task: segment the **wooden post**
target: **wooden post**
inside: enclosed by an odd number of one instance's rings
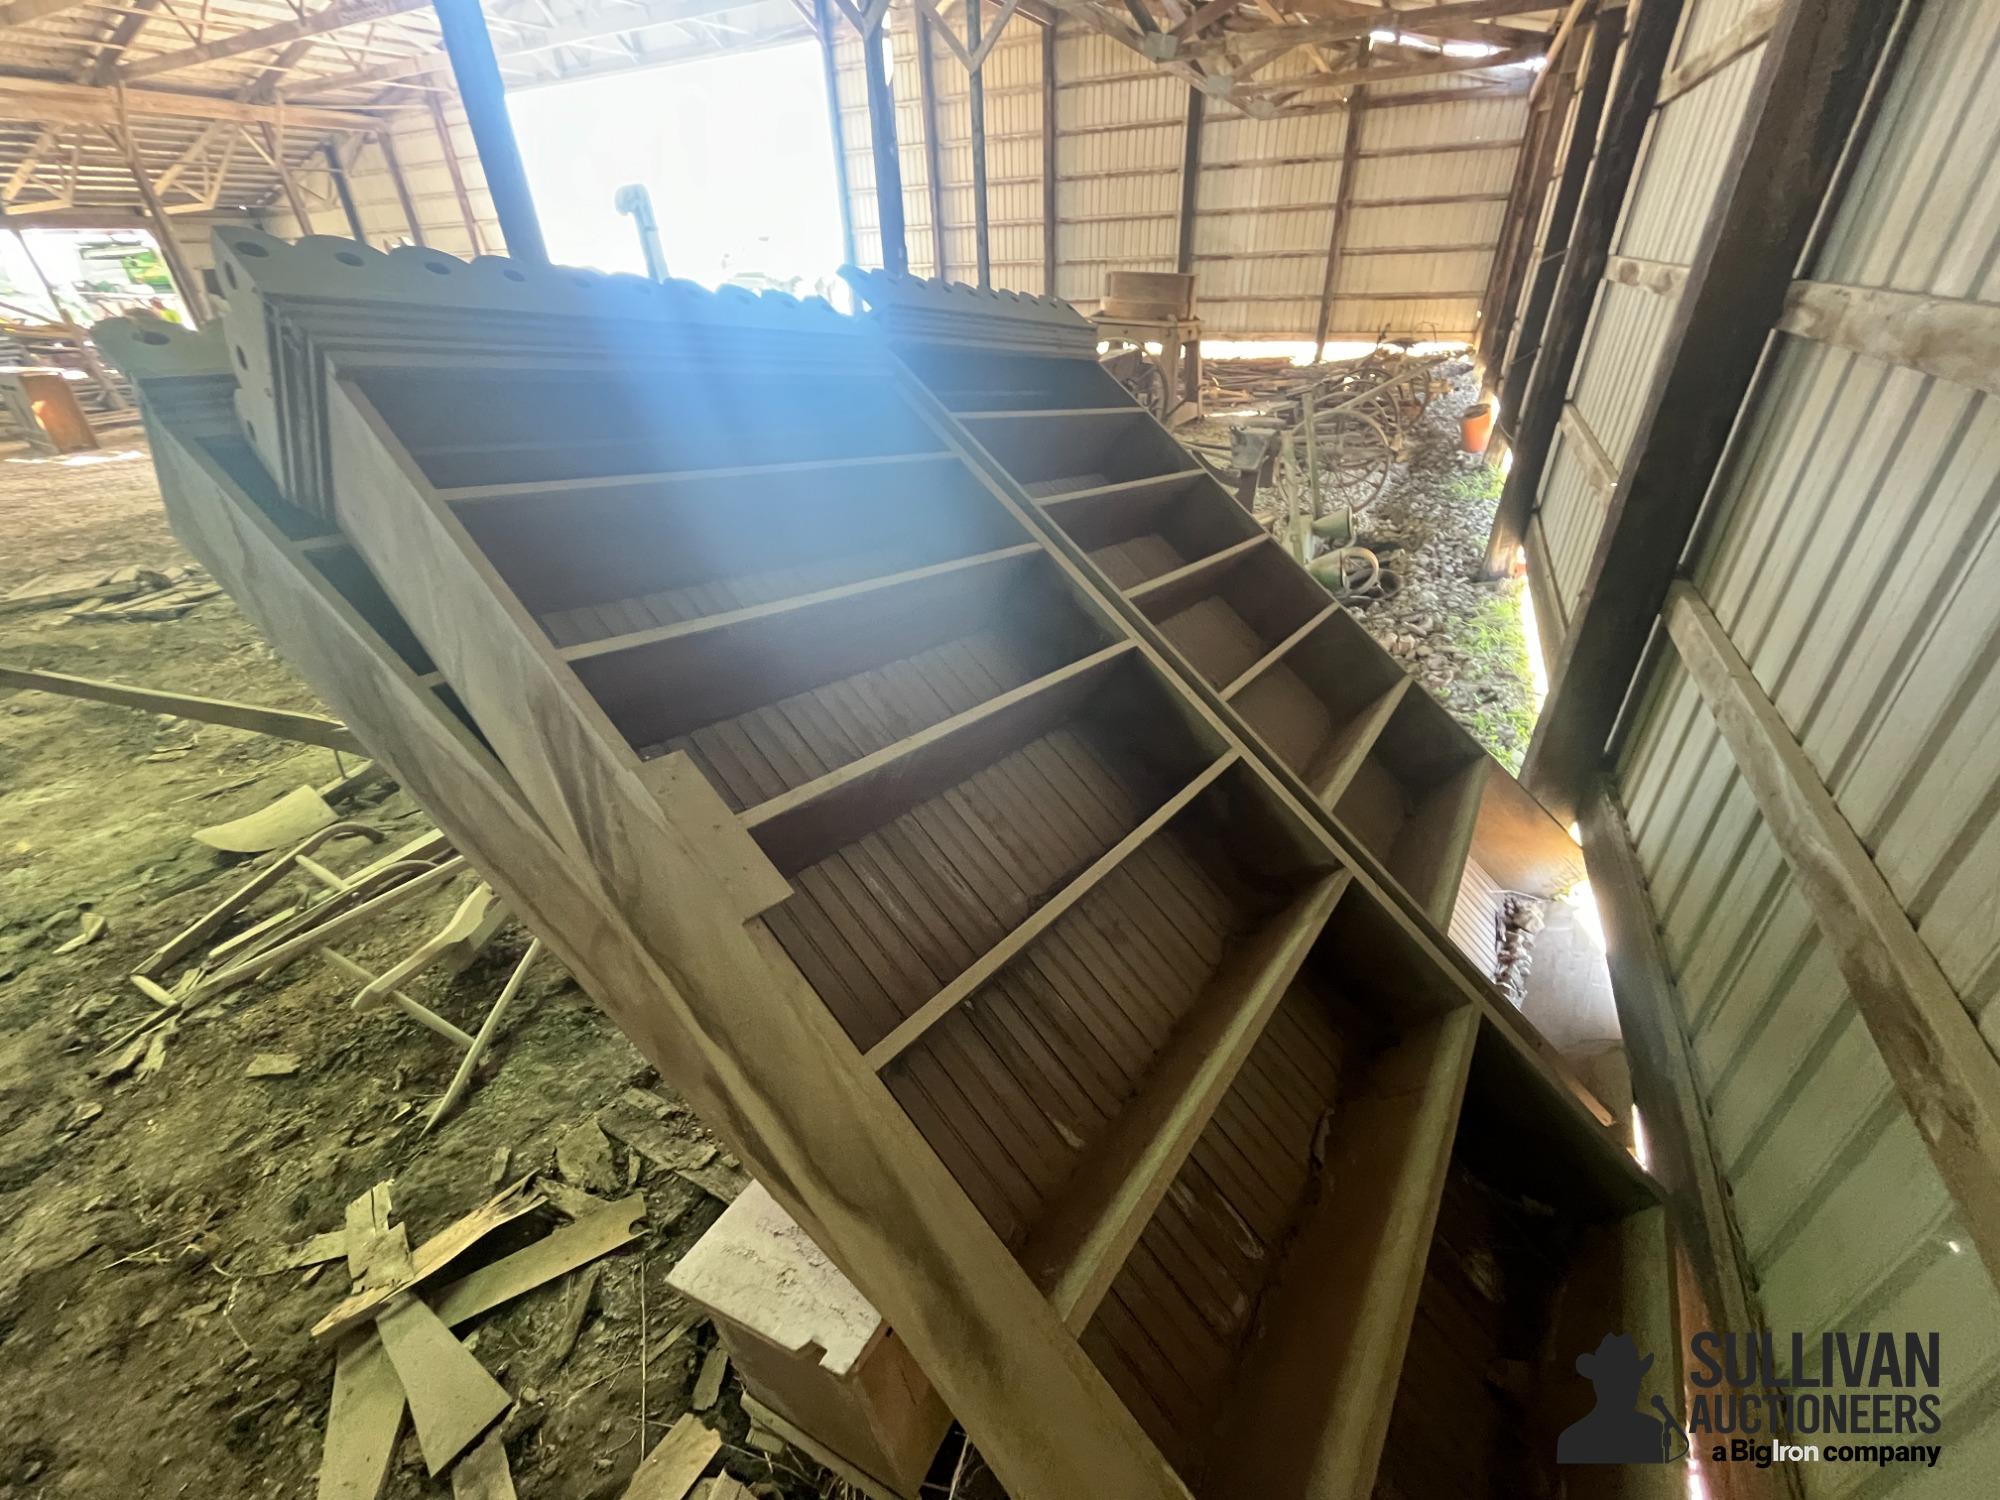
[[[383,155],[386,168],[406,221],[412,242],[420,247],[426,245],[418,214],[393,143],[391,130],[385,129],[376,133],[375,139]]]
[[[1863,0],[1790,0],[1767,42],[1750,104],[1693,265],[1606,515],[1560,663],[1552,663],[1552,687],[1526,758],[1523,779],[1560,816],[1598,762],[1772,331],[1784,312],[1785,298],[1878,65],[1891,55],[1900,9]]]
[[[1504,409],[1510,410],[1540,344],[1590,165],[1625,15],[1620,9],[1600,13],[1592,24],[1571,134],[1550,211],[1542,258],[1532,269],[1527,301],[1505,355],[1506,363],[1497,383]]]
[[[165,212],[141,159],[128,124],[106,129],[121,151],[140,195],[149,228],[181,301],[193,323],[206,322],[210,316],[202,283],[187,263],[180,244],[174,234],[172,220]]]
[[[443,105],[436,92],[427,92],[426,97],[428,109],[467,234],[472,256],[478,256],[486,252]]]
[[[300,237],[314,233],[311,210],[285,160],[283,132],[276,127],[267,125],[260,127],[266,150],[277,174],[288,205],[299,226]]]
[[[1487,390],[1497,390],[1499,374],[1504,373],[1525,279],[1533,269],[1528,257],[1536,243],[1549,180],[1563,141],[1563,126],[1576,85],[1575,47],[1567,48],[1560,67],[1539,74],[1529,96],[1530,115],[1482,302],[1476,349]]]
[[[935,85],[935,74],[930,21],[921,8],[915,8],[916,40],[923,122],[928,194],[933,240],[933,275],[940,280],[949,279],[944,219],[942,173]]]
[[[1198,208],[1206,93],[1190,86],[1188,94],[1180,184],[1180,196],[1176,259],[1176,270],[1182,274],[1191,273],[1194,260],[1194,234]]]
[[[1510,423],[1512,466],[1498,507],[1483,566],[1485,576],[1499,576],[1510,569],[1535,497],[1566,392],[1595,301],[1611,241],[1647,129],[1660,80],[1679,22],[1684,0],[1649,0],[1639,8],[1626,41],[1618,86],[1591,165],[1554,294],[1554,303],[1517,417]]]
[[[367,235],[347,174],[339,159],[335,143],[329,139],[322,147],[330,179],[348,225],[351,237],[359,242],[367,243]]]
[[[968,72],[977,283],[982,290],[992,286],[986,143],[985,102],[982,58],[980,51],[983,0],[965,0],[968,53],[976,60]]]
[[[504,89],[479,0],[433,0],[445,46],[509,255],[519,259],[546,264],[548,256],[534,203],[505,102]]]
[[[1058,142],[1059,138],[1058,99],[1058,13],[1052,13],[1042,32],[1042,183],[1044,296],[1057,296],[1058,250]]]
[[[1715,1156],[1706,1109],[1682,1020],[1683,1012],[1669,961],[1623,816],[1607,780],[1599,775],[1581,805],[1580,827],[1591,892],[1601,919],[1619,1026],[1630,1066],[1635,1101],[1644,1118],[1652,1158],[1649,1168],[1667,1191],[1670,1211],[1704,1299],[1722,1329],[1753,1331],[1764,1326],[1754,1296],[1724,1174]]]
[[[2000,1062],[1803,750],[1693,585],[1679,580],[1666,598],[1665,621],[1675,647],[1786,860],[1898,1092],[1992,1278],[2000,1284]],[[1808,0],[1806,9],[1852,11],[1836,0]],[[1868,0],[1853,0],[1863,10],[1874,10]]]
[[[1347,227],[1352,211],[1366,101],[1364,87],[1355,86],[1346,104],[1347,116],[1339,185],[1330,236],[1323,287],[1314,337],[1315,359],[1322,358],[1331,327],[1332,313]]]
[[[902,196],[902,186],[894,112],[894,101],[883,53],[884,32],[879,26],[861,36],[875,172],[875,184],[884,269],[895,275],[907,275],[909,267]]]
[[[834,170],[841,217],[844,263],[852,265],[855,261],[855,235],[842,112],[839,95],[837,70],[833,47],[832,19],[827,0],[813,0],[813,17],[820,47],[834,161]]]

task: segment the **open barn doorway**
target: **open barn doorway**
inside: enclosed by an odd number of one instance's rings
[[[842,255],[841,222],[822,64],[817,44],[808,41],[513,92],[509,104],[554,261],[642,274],[647,272],[637,224],[615,206],[619,188],[638,183],[649,193],[668,274],[712,287],[725,284],[833,297]]]

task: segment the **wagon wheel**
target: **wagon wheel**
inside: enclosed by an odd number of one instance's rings
[[[1360,411],[1340,411],[1316,429],[1315,436],[1322,495],[1341,499],[1357,514],[1373,504],[1386,489],[1395,458],[1381,424]]]

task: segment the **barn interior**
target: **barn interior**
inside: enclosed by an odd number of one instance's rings
[[[2000,196],[1992,172],[2000,12],[1959,0],[0,0],[0,1486],[23,1497],[316,1496],[321,1500],[1583,1500],[1924,1500],[1987,1495],[2000,1436],[2000,603],[1974,577],[2000,516]]]

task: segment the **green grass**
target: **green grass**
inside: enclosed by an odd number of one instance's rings
[[[1466,504],[1477,502],[1491,506],[1497,504],[1503,485],[1500,468],[1493,464],[1483,464],[1477,468],[1454,478],[1448,487],[1448,492],[1453,500]]]
[[[1503,691],[1503,698],[1477,704],[1469,728],[1485,747],[1517,774],[1534,726],[1531,672],[1517,586],[1489,595],[1470,619],[1454,633],[1482,681],[1520,684],[1518,691]]]

